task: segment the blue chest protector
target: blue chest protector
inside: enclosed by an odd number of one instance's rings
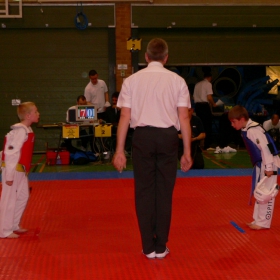
[[[267,145],[272,155],[275,156],[279,154],[280,152],[277,147],[271,135],[259,124],[258,124],[254,126],[250,126],[247,130],[247,131],[241,131],[241,134],[247,150],[250,156],[251,161],[253,165],[254,166],[262,161],[261,154],[261,153],[256,144],[251,141],[247,136],[247,132],[250,128],[258,127],[259,126],[263,128],[263,131],[267,139],[268,143]]]
[[[254,166],[253,175],[252,185],[251,189],[250,202],[257,182],[255,181],[259,181],[259,178],[256,178],[256,167],[261,167],[262,158],[261,156],[261,152],[255,143],[252,141],[247,137],[247,133],[249,129],[255,127],[259,126],[263,127],[259,123],[258,125],[252,126],[247,129],[247,131],[241,131],[241,134],[245,145],[248,152],[249,153],[252,164]],[[280,152],[277,148],[275,143],[273,139],[269,133],[264,129],[263,130],[268,142],[268,147],[270,151],[274,156],[279,154]]]
[[[261,156],[261,152],[255,143],[250,140],[247,136],[247,131],[241,131],[241,134],[245,145],[248,152],[249,153],[252,165],[254,166],[257,164],[261,163],[262,160]]]

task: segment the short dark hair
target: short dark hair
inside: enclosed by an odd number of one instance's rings
[[[204,78],[211,77],[212,77],[212,73],[210,72],[205,72],[204,74]]]
[[[160,38],[154,38],[148,43],[146,52],[149,59],[153,61],[163,61],[167,55],[168,53],[168,46],[165,40],[164,40]]]
[[[84,101],[86,100],[86,97],[83,95],[79,95],[77,98],[77,102],[79,102],[80,98],[83,102]]]
[[[119,96],[119,92],[115,92],[112,94],[112,98],[118,98]]]
[[[97,71],[95,70],[90,70],[89,72],[89,76],[93,76],[97,75]]]

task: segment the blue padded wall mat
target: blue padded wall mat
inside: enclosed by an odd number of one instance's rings
[[[40,173],[29,173],[29,180],[32,181],[58,180],[75,180],[98,179],[122,179],[133,178],[133,171],[124,171],[120,173],[116,171],[106,171],[102,172],[62,172]],[[194,170],[190,170],[185,173],[179,170],[177,172],[177,178],[198,177],[214,177],[237,176],[250,176],[253,169],[214,169]]]

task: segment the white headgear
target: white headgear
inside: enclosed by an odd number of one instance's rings
[[[269,190],[265,184],[265,182],[268,177],[266,176],[261,180],[260,180],[256,187],[254,191],[254,196],[258,202],[258,203],[262,204],[266,204],[266,203],[277,195],[279,190],[279,186],[276,184],[274,184]]]

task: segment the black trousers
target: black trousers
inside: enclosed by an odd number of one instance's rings
[[[201,119],[206,135],[204,142],[204,149],[205,149],[209,148],[212,143],[212,114],[210,106],[208,102],[197,102],[199,103],[195,103],[195,111],[197,116]]]
[[[172,200],[173,190],[175,184],[177,169],[178,136],[177,131],[174,127],[166,128],[142,127],[137,127],[134,132],[133,139],[133,164],[135,184],[135,201],[136,211],[142,242],[143,251],[146,255],[156,250],[156,253],[162,253],[165,251],[169,233],[171,220]]]

